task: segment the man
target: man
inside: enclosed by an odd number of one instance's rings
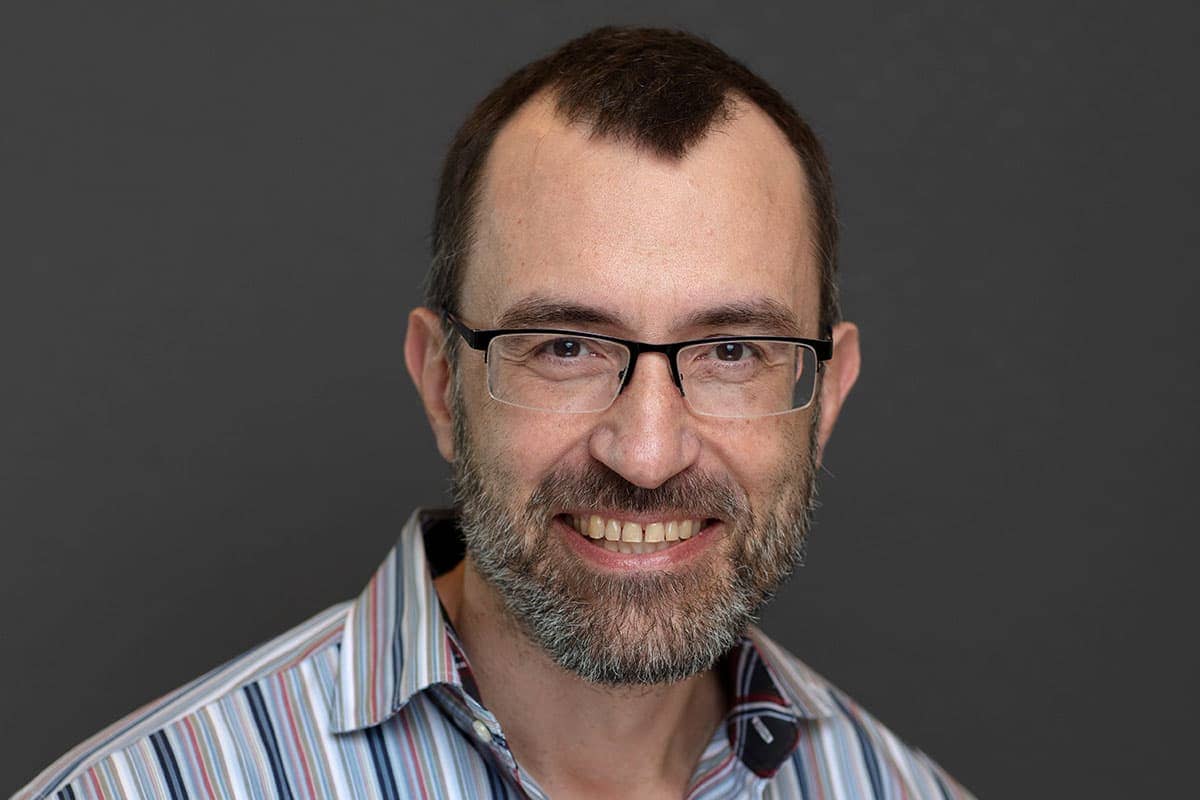
[[[811,130],[775,91],[707,42],[669,31],[600,29],[517,72],[485,99],[459,132],[447,159],[437,208],[428,306],[411,312],[404,354],[442,455],[454,465],[458,512],[417,511],[364,593],[127,718],[61,759],[18,797],[640,797],[953,797],[970,796],[923,754],[908,748],[853,702],[750,625],[804,552],[815,468],[859,369],[858,330],[839,316],[834,280],[837,233],[827,163]]]

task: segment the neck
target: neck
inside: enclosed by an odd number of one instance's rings
[[[547,654],[521,633],[491,586],[474,571],[469,558],[434,583],[465,649],[484,704],[497,718],[516,760],[552,798],[605,796],[678,797],[684,795],[695,766],[725,713],[726,701],[716,675],[711,669],[679,683],[625,688],[600,687],[558,667]]]

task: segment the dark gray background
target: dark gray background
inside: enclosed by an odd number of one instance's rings
[[[125,712],[357,591],[389,548],[413,505],[440,503],[447,479],[401,363],[405,311],[419,299],[438,160],[468,108],[507,72],[595,23],[675,24],[708,36],[784,90],[828,143],[842,202],[844,308],[863,327],[864,370],[830,448],[810,561],[766,614],[764,627],[983,797],[1149,797],[1180,786],[1195,738],[1194,569],[1199,550],[1190,502],[1197,470],[1197,215],[1196,7],[1191,4],[922,2],[906,4],[588,3],[435,4],[417,11],[383,3],[4,3],[0,16],[0,484],[1,790],[14,790],[65,749]]]

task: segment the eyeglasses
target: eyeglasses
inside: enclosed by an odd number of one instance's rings
[[[444,318],[472,349],[484,352],[490,396],[501,402],[528,409],[568,413],[588,413],[606,410],[630,381],[641,353],[662,353],[667,357],[675,384],[693,412],[701,415],[730,418],[751,418],[782,414],[806,408],[813,400],[821,364],[832,357],[832,340],[769,336],[747,337],[725,336],[663,344],[654,344],[589,333],[550,329],[472,329],[443,309]]]

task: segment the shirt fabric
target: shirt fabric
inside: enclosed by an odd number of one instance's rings
[[[469,663],[436,595],[433,580],[462,559],[463,545],[450,511],[417,511],[405,526],[398,542],[356,600],[337,605],[124,718],[69,752],[13,797],[17,800],[266,799],[378,798],[382,800],[508,798],[541,800],[547,796],[509,751],[501,725],[480,701]],[[690,800],[722,798],[930,798],[952,800],[972,797],[925,754],[909,747],[819,675],[752,626],[717,666],[731,704],[695,769],[686,796]]]

